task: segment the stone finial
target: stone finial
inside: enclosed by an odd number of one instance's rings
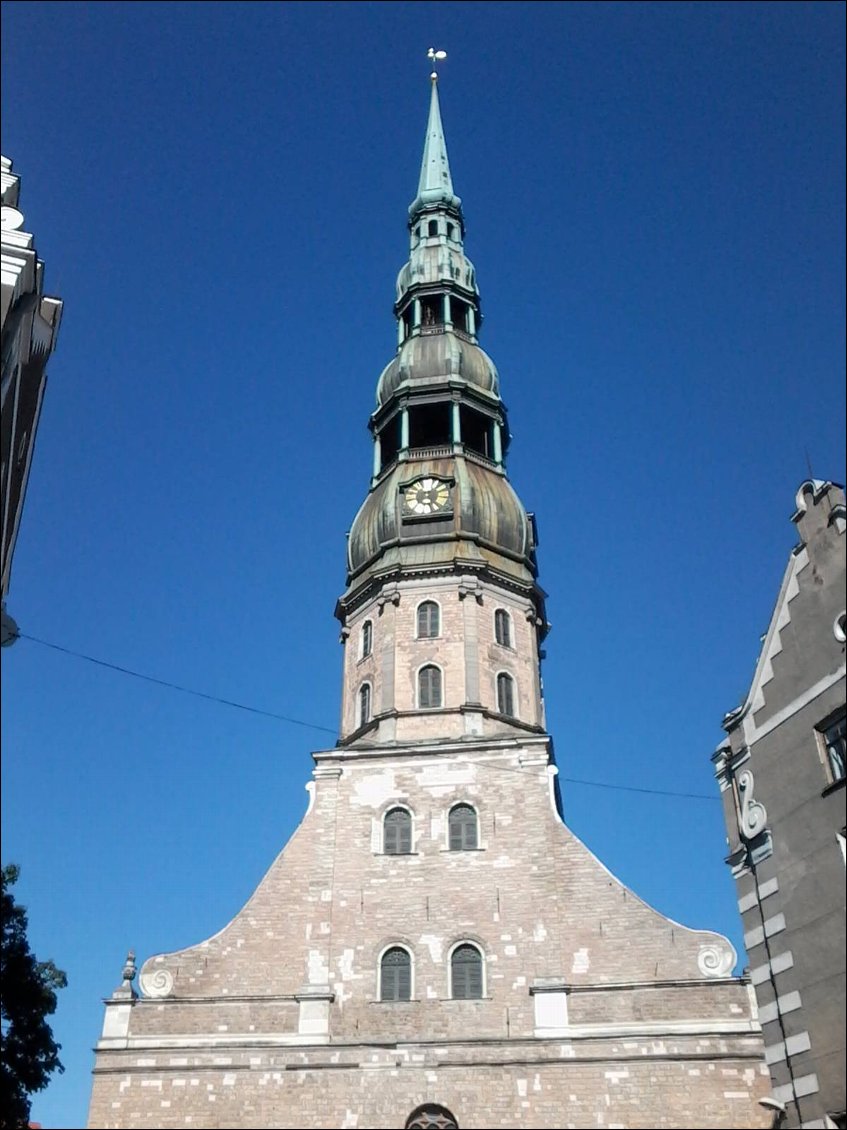
[[[123,981],[122,987],[131,987],[131,983],[135,979],[137,970],[134,951],[129,950],[122,973]]]
[[[122,971],[122,980],[120,985],[116,988],[112,994],[113,998],[135,998],[137,994],[133,986],[133,982],[136,976],[137,969],[134,951],[130,950],[127,955]]]

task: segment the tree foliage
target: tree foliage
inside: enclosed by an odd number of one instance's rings
[[[46,1087],[52,1072],[64,1070],[58,1058],[59,1047],[45,1018],[55,1012],[57,1003],[56,990],[66,987],[66,975],[50,961],[39,962],[31,951],[27,936],[27,916],[25,908],[16,903],[10,889],[19,878],[19,869],[15,864],[2,867],[2,977],[0,981],[0,1011],[2,1015],[2,1054],[0,1058],[0,1130],[18,1130],[29,1125],[30,1095]]]

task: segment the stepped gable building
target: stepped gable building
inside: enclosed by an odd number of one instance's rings
[[[773,1087],[772,1096],[784,1109],[783,1127],[846,1127],[845,1102],[845,786],[847,782],[847,711],[845,707],[845,531],[847,524],[844,489],[831,482],[808,480],[798,488],[793,518],[800,539],[789,559],[746,700],[723,719],[727,737],[713,756],[724,805],[730,851],[727,861],[735,878]]]
[[[496,367],[480,345],[481,309],[475,269],[465,253],[463,211],[452,184],[434,77],[419,188],[409,211],[410,255],[396,282],[398,349],[378,380],[371,484],[348,537],[347,586],[337,605],[344,646],[341,736],[335,748],[315,752],[307,815],[242,911],[215,936],[187,949],[146,959],[135,987],[134,959],[107,1004],[97,1050],[90,1127],[320,1127],[324,1128],[757,1127],[771,1124],[758,1100],[769,1089],[754,1001],[726,938],[685,928],[648,907],[611,875],[562,822],[539,676],[540,647],[548,625],[537,574],[535,525],[506,476],[507,424]]]

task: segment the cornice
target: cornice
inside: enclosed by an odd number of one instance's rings
[[[357,588],[350,588],[338,599],[335,610],[336,618],[343,623],[346,617],[376,597],[382,589],[402,581],[432,577],[450,577],[475,576],[495,587],[526,598],[542,613],[547,594],[536,582],[522,583],[513,577],[495,570],[488,562],[451,561],[421,566],[406,566],[396,565],[381,573],[373,573]],[[385,548],[401,544],[399,540],[387,544]],[[438,540],[454,540],[453,536]]]

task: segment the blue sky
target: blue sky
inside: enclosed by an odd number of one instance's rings
[[[844,5],[831,3],[66,3],[3,3],[3,148],[22,178],[22,209],[46,265],[46,290],[65,299],[12,580],[9,609],[27,635],[174,683],[334,730],[338,719],[341,658],[333,606],[344,585],[344,535],[367,488],[372,454],[365,426],[379,373],[394,351],[393,282],[406,254],[406,209],[415,192],[428,103],[427,46],[447,48],[440,93],[453,173],[486,313],[482,342],[498,366],[513,433],[509,477],[539,522],[541,582],[550,594],[545,689],[569,824],[622,880],[657,908],[687,925],[719,929],[741,942],[710,755],[721,736],[720,718],[744,696],[793,539],[793,493],[808,473],[844,482]],[[84,1126],[101,1007],[131,946],[141,957],[196,942],[218,930],[243,904],[304,813],[311,754],[334,735],[190,697],[23,640],[3,654],[3,859],[22,864],[19,897],[29,908],[32,945],[69,972],[54,1025],[67,1069],[33,1105],[44,1127]],[[628,789],[700,794],[710,799],[681,799]]]

